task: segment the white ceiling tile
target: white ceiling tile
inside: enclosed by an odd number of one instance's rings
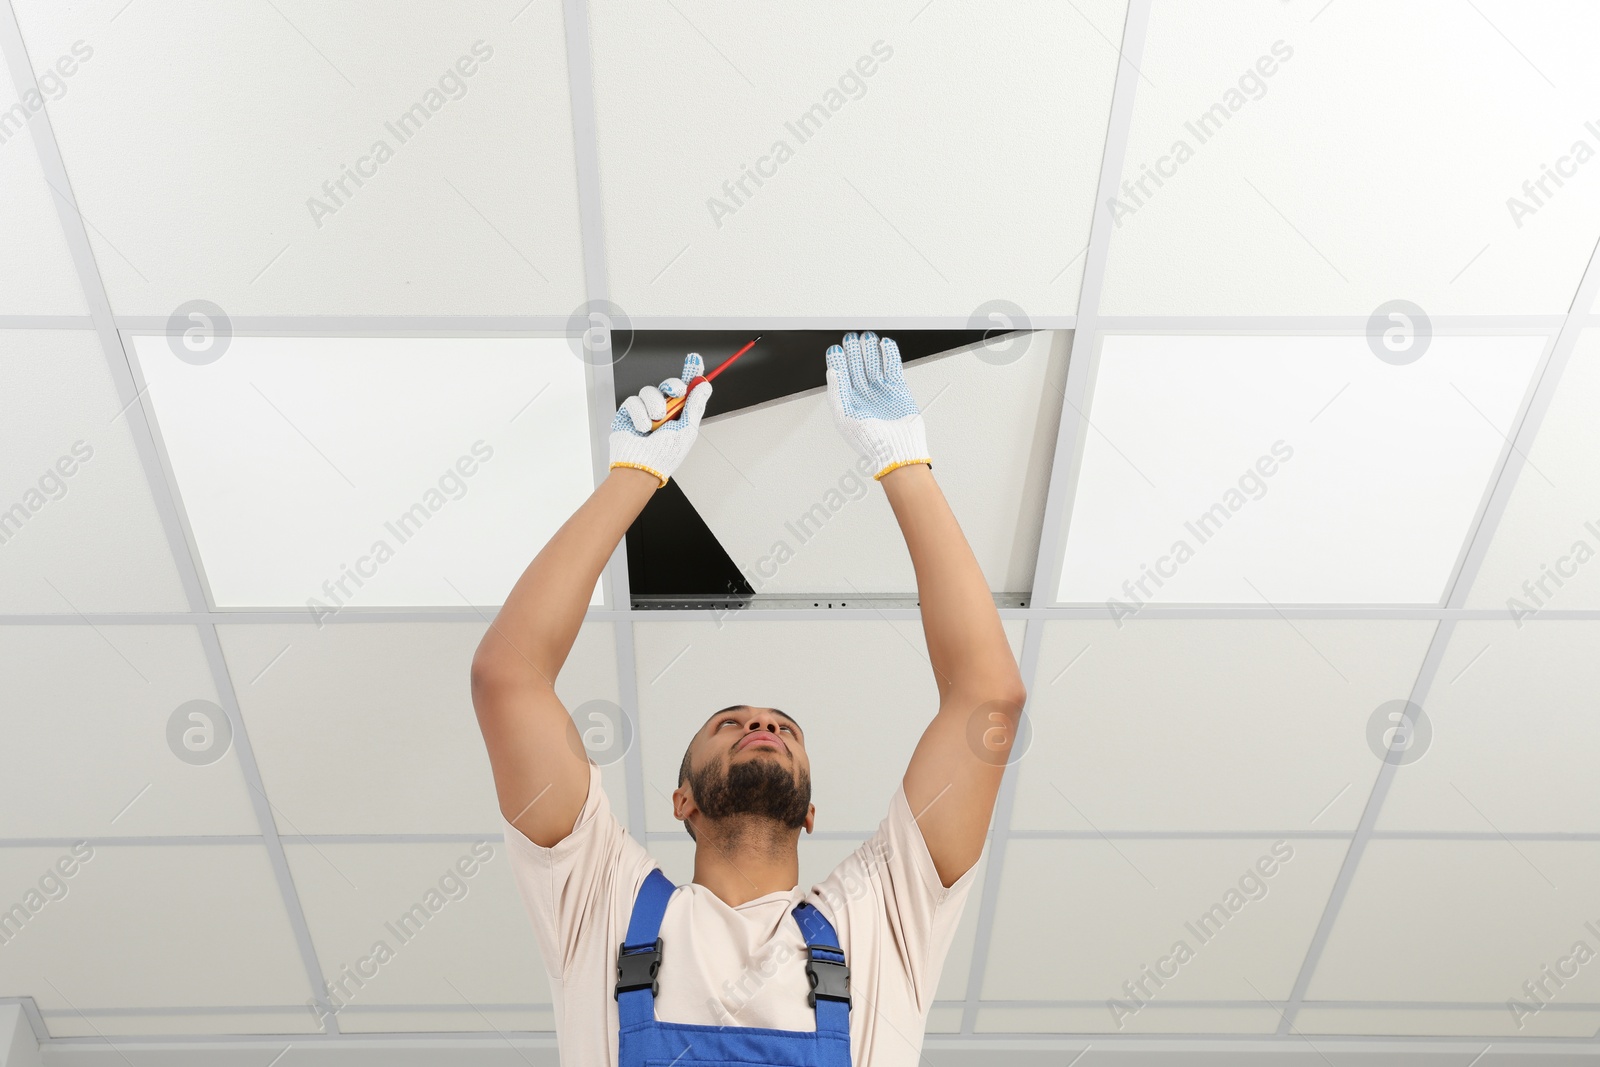
[[[116,1008],[287,1006],[303,1002],[311,991],[264,847],[244,844],[195,846],[86,846],[92,852],[54,885],[66,887],[66,894],[43,902],[0,952],[0,996],[32,995],[41,1010]],[[0,848],[0,883],[6,886],[7,907],[47,876],[68,869],[55,866],[71,848]]]
[[[1266,620],[1154,620],[1127,623],[1048,621],[1028,708],[1031,741],[1019,759],[1013,829],[1030,831],[1353,831],[1382,762],[1368,740],[1368,723],[1386,702],[1408,697],[1436,624],[1430,621]]]
[[[22,613],[182,611],[187,605],[164,530],[95,333],[86,331],[0,330],[0,611]]]
[[[1512,1038],[1591,1038],[1600,1027],[1600,1012],[1548,1009],[1519,1019],[1508,1008],[1480,1009],[1422,1009],[1324,1008],[1305,1004],[1294,1018],[1294,1031],[1298,1034],[1428,1036],[1474,1036]]]
[[[511,876],[504,840],[496,833],[476,842],[425,844],[380,844],[286,843],[285,849],[325,980],[330,984],[329,1001],[342,1027],[344,1006],[551,1003],[551,992],[535,938]],[[466,1017],[467,1029],[487,1028],[478,1017]]]
[[[1401,366],[1379,359],[1363,336],[1116,336],[1106,337],[1099,355],[1058,593],[1062,601],[1106,603],[1109,617],[1125,617],[1143,603],[1438,603],[1492,480],[1546,339],[1532,336],[1435,336],[1420,358]]]
[[[96,1013],[89,1015],[67,1009],[41,1013],[51,1037],[107,1038],[112,1040],[124,1036],[154,1037],[165,1036],[219,1036],[274,1034],[303,1034],[318,1033],[314,1015],[306,1009],[282,1009],[233,1013],[227,1012]]]
[[[914,622],[826,620],[786,622],[754,621],[748,612],[711,622],[634,622],[640,714],[643,721],[646,824],[650,831],[682,830],[669,804],[682,758],[692,736],[717,709],[737,704],[776,708],[792,715],[805,733],[818,829],[873,833],[885,815],[919,738],[938,710],[938,696],[920,624]],[[1004,623],[1014,654],[1020,652],[1024,624],[1014,620]],[[868,708],[873,721],[864,740],[859,724]]]
[[[1600,1003],[1600,967],[1558,963],[1582,940],[1591,958],[1600,944],[1600,919],[1593,906],[1600,897],[1600,855],[1592,844],[1500,839],[1484,841],[1377,841],[1367,844],[1306,993],[1310,1000],[1384,1000],[1474,1002],[1502,1005],[1510,998],[1526,999],[1523,983],[1543,979],[1542,966],[1568,969],[1562,989],[1550,984],[1551,996],[1568,1003]]]
[[[1150,1001],[1283,999],[1288,996],[1346,849],[1345,841],[1141,840],[1048,841],[1013,839],[1008,842],[993,933],[981,993],[984,1000],[1118,1000],[1126,1003],[1122,1018],[1137,1018],[1143,1011],[1132,997],[1142,979]],[[1102,1012],[1107,1028],[1113,1028],[1110,1004]]]
[[[505,1008],[495,1005],[479,1005],[458,1010],[412,1009],[397,1011],[362,1010],[359,1006],[353,1005],[339,1014],[340,1033],[439,1033],[492,1031],[501,1034],[511,1032],[538,1032],[554,1035],[555,1019],[553,1010],[548,1008]]]
[[[704,421],[701,440],[673,477],[757,593],[916,593],[916,578],[903,536],[877,482],[860,472],[857,455],[838,433],[823,389]],[[986,349],[979,346],[906,364],[905,375],[925,418],[935,474],[993,590],[1030,593],[1059,418],[1070,334],[1041,331]]]
[[[635,315],[970,314],[984,302],[1003,296],[1034,316],[1075,312],[1126,8],[1125,0],[1097,0],[1065,6],[1034,2],[981,10],[903,0],[890,9],[837,2],[762,12],[720,1],[662,5],[597,4],[590,10],[601,183],[613,297]],[[1004,55],[1005,63],[967,65],[970,55]]]
[[[180,358],[162,335],[134,337],[138,358],[214,600],[219,607],[294,607],[318,619],[345,606],[499,604],[539,549],[593,491],[584,367],[563,338],[375,338],[235,337],[214,361],[197,365]]]
[[[1380,813],[1379,830],[1442,830],[1487,833],[1600,831],[1600,777],[1595,774],[1596,755],[1600,752],[1600,719],[1595,713],[1600,667],[1593,652],[1600,637],[1600,622],[1569,621],[1555,622],[1458,622],[1423,705],[1428,725],[1416,734],[1417,753],[1399,767]]]
[[[1537,618],[1541,609],[1590,609],[1600,607],[1600,566],[1589,566],[1600,550],[1600,431],[1593,414],[1600,406],[1600,329],[1582,331],[1545,413],[1505,511],[1501,518],[1467,602],[1470,607],[1504,608],[1510,618]]]
[[[1056,1007],[984,1007],[979,1009],[974,1027],[975,1033],[1004,1033],[1073,1034],[1096,1033],[1155,1034],[1274,1034],[1282,1018],[1273,1008],[1189,1007],[1176,1008],[1153,1004],[1132,1016],[1115,1016],[1106,1008]]]
[[[471,702],[469,671],[472,655],[487,626],[476,623],[369,623],[316,626],[307,624],[223,625],[217,629],[280,833],[297,834],[501,832],[492,775]],[[610,623],[585,623],[556,682],[557,694],[572,712],[591,699],[617,700],[616,659]],[[626,812],[624,768],[619,757],[601,769],[615,811]]]
[[[7,689],[0,717],[6,743],[0,746],[0,838],[258,834],[260,830],[229,730],[195,628],[176,625],[112,626],[12,626],[0,630],[0,672]],[[210,702],[211,744],[228,744],[209,762],[192,762],[179,756],[183,730],[208,727],[181,710],[192,701]]]
[[[47,99],[59,99],[72,85],[53,66],[62,61],[61,70],[82,70],[77,58],[69,53],[63,56],[34,57],[43,83],[40,90],[22,97],[17,93],[13,73],[0,54],[0,126],[0,228],[6,235],[6,254],[0,257],[0,314],[31,315],[86,315],[88,311],[77,273],[61,230],[53,193],[43,173],[30,122],[23,121],[43,110]]]
[[[81,38],[94,52],[48,109],[114,310],[124,314],[167,315],[191,298],[208,298],[233,315],[292,314],[568,314],[584,299],[562,11],[556,4],[442,7],[414,0],[393,6],[376,22],[355,9],[291,0],[245,9],[218,7],[195,11],[175,0],[158,0],[127,9],[120,0],[69,5],[30,0],[15,7],[36,66],[52,61]]]
[[[1578,1],[1523,6],[1504,0],[1443,10],[1422,0],[1382,4],[1290,5],[1259,0],[1220,11],[1172,0],[1157,0],[1151,12],[1117,206],[1101,204],[1114,220],[1101,312],[1113,314],[1367,314],[1391,298],[1410,299],[1430,314],[1564,314],[1600,231],[1600,70],[1579,44],[1600,35],[1600,12]],[[1567,171],[1559,186],[1544,177],[1546,166]],[[1546,187],[1531,200],[1523,184],[1542,180]],[[1510,198],[1522,199],[1532,211],[1512,211]]]
[[[961,1032],[964,1009],[958,1005],[935,1004],[930,1008],[925,1028],[925,1033],[946,1034],[955,1034]]]

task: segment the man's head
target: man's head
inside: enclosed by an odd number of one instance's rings
[[[800,727],[789,715],[775,709],[737,705],[717,711],[692,737],[680,766],[678,786],[673,795],[675,816],[683,822],[692,839],[697,839],[691,821],[694,816],[715,822],[737,816],[752,816],[766,820],[785,830],[812,829],[815,808],[811,803],[809,764]]]

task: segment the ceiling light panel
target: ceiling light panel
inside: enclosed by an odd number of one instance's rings
[[[70,84],[54,67],[41,71],[41,82],[20,94],[4,56],[0,54],[0,115],[7,116],[0,124],[0,227],[6,235],[6,255],[0,258],[0,315],[85,315],[88,311],[79,280],[61,229],[54,198],[43,171],[32,130],[33,117],[42,115],[47,101],[59,100]],[[76,74],[81,67],[78,57],[71,54],[50,58]]]
[[[217,629],[280,833],[289,834],[386,834],[487,833],[498,839],[501,826],[490,767],[473,711],[469,682],[470,661],[488,623],[405,623],[324,626],[308,624],[224,625]],[[556,693],[575,715],[591,700],[605,700],[614,709],[617,695],[616,658],[610,623],[584,624],[556,681]],[[618,757],[601,766],[607,790],[616,811],[626,813],[624,769]]]
[[[824,390],[814,390],[705,421],[699,443],[674,477],[757,594],[916,594],[916,577],[899,527],[878,483],[858,471],[858,456],[837,432]],[[904,373],[925,420],[935,473],[991,586],[997,592],[1030,592],[1059,416],[1069,334],[1039,331],[908,363]]]
[[[1014,839],[1009,840],[981,995],[984,1000],[1086,1000],[1104,1005],[1101,1030],[1118,1030],[1110,999],[1132,1002],[1124,983],[1137,983],[1148,966],[1168,977],[1161,989],[1146,981],[1154,1001],[1287,999],[1346,849],[1346,842],[1325,840],[1143,840],[1102,838],[1068,841]]]
[[[1001,293],[1032,317],[1075,313],[1125,13],[1125,0],[1097,0],[1065,6],[1030,1],[985,11],[906,0],[871,10],[840,2],[765,12],[699,0],[667,5],[594,5],[590,12],[600,171],[613,297],[634,315],[808,315],[816,312],[967,317]],[[952,56],[1005,54],[1006,63],[985,65],[980,78],[952,75]],[[905,137],[927,125],[937,115],[939,137]]]
[[[0,951],[0,990],[34,997],[41,1011],[93,1011],[101,1009],[207,1009],[302,1005],[311,991],[266,849],[258,844],[218,844],[202,846],[92,844],[74,854],[71,846],[0,848],[0,883],[12,888],[33,885],[46,873],[73,870],[61,879],[67,894],[45,904]]]
[[[1568,308],[1600,230],[1600,74],[1584,44],[1600,35],[1600,11],[1579,1],[1525,6],[1502,0],[1441,10],[1421,0],[1379,5],[1288,5],[1261,1],[1218,10],[1169,0],[1155,0],[1150,15],[1120,186],[1098,206],[1113,226],[1100,312],[1110,314],[1367,315],[1386,301],[1405,297],[1432,315],[1563,314]],[[1351,77],[1351,56],[1360,56],[1359,77]]]
[[[1600,550],[1600,432],[1593,413],[1600,408],[1600,331],[1592,328],[1581,332],[1544,415],[1466,603],[1470,607],[1503,609],[1510,620],[1534,620],[1547,611],[1600,608],[1600,566],[1594,562]]]
[[[404,0],[377,22],[352,9],[291,0],[244,10],[213,8],[197,12],[158,3],[127,8],[120,0],[65,6],[44,1],[14,5],[36,67],[45,68],[80,45],[93,50],[48,110],[113,308],[117,313],[166,316],[201,296],[233,315],[568,315],[584,298],[562,11],[548,4],[511,12]],[[137,124],[125,121],[130,105],[143,117]]]
[[[646,824],[650,830],[684,832],[670,805],[682,757],[691,740],[717,710],[737,704],[777,708],[794,716],[804,734],[817,810],[816,828],[871,834],[882,821],[920,737],[938,710],[938,694],[919,622],[879,620],[759,621],[743,610],[712,621],[634,622],[640,714],[643,721]],[[1014,656],[1020,653],[1024,624],[1014,619],[1004,624]],[[864,727],[861,712],[871,708],[871,724]]]
[[[1109,832],[1353,832],[1381,763],[1382,748],[1369,742],[1369,725],[1389,702],[1408,697],[1436,625],[1433,621],[1294,620],[1271,619],[1224,620],[1048,621],[1028,702],[1029,741],[1017,761],[1017,790],[1011,825],[1018,831]]]
[[[1600,898],[1600,856],[1592,843],[1515,840],[1494,836],[1479,840],[1371,841],[1364,852],[1306,992],[1309,1000],[1440,1001],[1506,1005],[1508,998],[1526,999],[1525,982],[1543,979],[1542,968],[1571,953],[1579,939],[1595,944],[1594,902]],[[1600,1003],[1600,972],[1581,966],[1574,975],[1569,961],[1562,989],[1549,985],[1550,993],[1566,1003]]]
[[[1595,833],[1600,830],[1600,778],[1595,775],[1595,754],[1600,751],[1600,720],[1594,712],[1600,669],[1593,652],[1600,637],[1600,621],[1557,621],[1458,621],[1423,704],[1423,714],[1404,743],[1406,751],[1381,810],[1378,828],[1384,831],[1452,831],[1482,833]]]
[[[1112,336],[1104,339],[1095,373],[1057,595],[1060,601],[1104,604],[1111,619],[1131,618],[1144,603],[1436,603],[1442,598],[1508,443],[1547,338],[1540,336],[1436,336],[1414,361],[1399,365],[1379,358],[1364,336]]]
[[[215,605],[222,608],[279,607],[303,609],[319,623],[347,607],[492,605],[500,603],[538,550],[593,490],[584,367],[563,338],[385,338],[233,337],[210,362],[187,362],[182,337],[143,334],[132,341]]]
[[[77,330],[0,330],[0,612],[70,614],[77,612],[183,611],[188,605],[162,523],[96,334]]]
[[[0,747],[0,838],[33,838],[259,834],[259,828],[228,721],[218,699],[197,631],[188,625],[11,626],[0,631],[0,677],[6,678],[6,744]]]

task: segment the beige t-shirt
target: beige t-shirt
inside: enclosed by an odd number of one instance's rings
[[[660,925],[663,949],[655,1011],[658,1021],[815,1031],[815,1011],[807,1006],[804,938],[790,911],[806,898],[832,922],[849,965],[851,1057],[853,1067],[916,1067],[938,980],[978,865],[944,888],[901,786],[897,788],[880,827],[819,885],[771,893],[731,908],[707,888],[691,882],[676,887]],[[571,834],[551,848],[540,847],[502,818],[514,878],[532,921],[551,983],[562,1067],[616,1067],[618,1059],[617,950],[626,933],[637,890],[657,863],[615,818],[597,768],[592,761],[588,794]]]

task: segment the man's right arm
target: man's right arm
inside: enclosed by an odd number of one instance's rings
[[[554,681],[579,632],[597,579],[619,542],[660,483],[654,475],[638,469],[617,466],[560,529],[522,574],[477,649],[471,665],[471,688],[474,707],[490,758],[500,810],[506,819],[536,845],[551,848],[570,833],[588,796],[589,764],[574,722],[554,691]]]

